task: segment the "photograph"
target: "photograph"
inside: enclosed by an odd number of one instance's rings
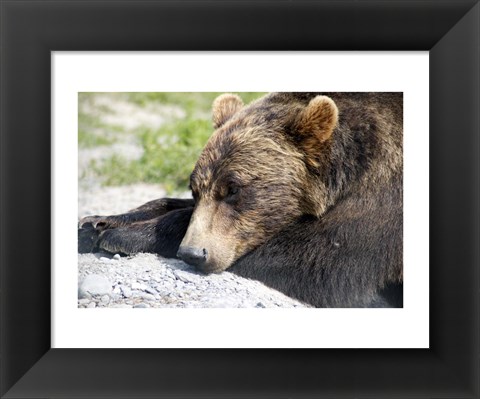
[[[79,92],[78,100],[78,308],[403,308],[403,92]]]

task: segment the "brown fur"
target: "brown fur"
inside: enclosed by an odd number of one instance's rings
[[[222,125],[236,113],[244,105],[242,99],[238,95],[230,94],[224,94],[218,97],[217,97],[212,106],[212,113],[213,125],[215,129],[216,129]]]
[[[359,192],[374,191],[392,178],[392,174],[401,173],[402,163],[401,136],[394,134],[401,126],[396,126],[391,122],[393,110],[381,104],[374,95],[363,95],[360,101],[342,94],[320,95],[277,93],[265,97],[244,108],[239,108],[239,103],[228,95],[222,95],[214,102],[213,113],[214,124],[219,126],[207,144],[196,165],[191,178],[191,186],[197,205],[182,246],[200,247],[208,249],[209,259],[204,268],[209,271],[222,271],[242,255],[263,243],[301,215],[309,214],[319,217],[354,185]],[[356,148],[355,159],[348,159],[350,147],[354,148],[356,134],[367,137],[361,149]],[[240,191],[237,203],[227,204],[228,188],[231,184]],[[360,158],[364,158],[365,165],[358,165]],[[227,104],[224,109],[219,104]]]
[[[321,150],[322,144],[330,138],[338,121],[338,109],[333,100],[326,96],[315,96],[300,114],[295,124],[296,131],[299,136],[303,137],[301,147],[307,155],[311,154],[314,156],[308,156],[307,161],[311,166],[316,167],[321,166],[315,162],[315,157]]]

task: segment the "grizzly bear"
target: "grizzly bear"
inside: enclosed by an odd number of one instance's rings
[[[152,201],[124,215],[86,217],[79,222],[79,252],[105,250],[114,253],[154,252],[166,257],[177,256],[206,273],[216,273],[228,270],[241,276],[258,280],[288,295],[317,307],[403,307],[403,93],[377,93],[271,93],[245,106],[237,95],[223,94],[215,100],[212,107],[214,131],[199,158],[190,177],[190,188],[194,199],[163,199]]]

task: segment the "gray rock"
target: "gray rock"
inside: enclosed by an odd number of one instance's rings
[[[166,268],[164,273],[164,277],[166,277],[170,279],[175,279],[175,276],[173,272],[170,268]]]
[[[173,273],[176,278],[181,281],[185,283],[195,283],[197,280],[198,282],[198,276],[192,273],[186,272],[184,271],[174,270]]]
[[[137,282],[133,282],[135,283],[132,283],[131,288],[133,289],[145,291],[148,287],[144,284],[142,284]]]
[[[140,296],[140,297],[150,301],[155,301],[155,299],[156,299],[154,295],[147,293],[142,293]]]
[[[175,285],[175,288],[180,289],[184,289],[182,288],[186,285],[185,284],[182,280],[178,280]]]
[[[101,298],[101,302],[105,304],[108,304],[110,301],[110,296],[108,295],[103,295]]]
[[[132,291],[128,286],[122,285],[121,284],[120,289],[121,291],[123,296],[126,298],[128,298],[132,296]]]
[[[168,289],[164,287],[157,287],[157,291],[160,297],[164,297],[168,296],[171,292],[171,289]]]
[[[96,303],[94,302],[90,302],[87,306],[87,308],[94,308],[96,307]]]
[[[158,294],[158,293],[155,289],[151,287],[148,287],[144,290],[148,293],[154,295]]]
[[[112,286],[108,279],[103,276],[95,274],[92,274],[85,277],[78,289],[78,295],[79,299],[86,298],[90,296],[111,295],[112,290]]]
[[[150,305],[144,303],[140,303],[133,306],[135,308],[150,308]]]

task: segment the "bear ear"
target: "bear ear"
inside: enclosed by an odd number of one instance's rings
[[[237,95],[227,93],[221,95],[214,100],[212,107],[212,114],[213,124],[215,129],[219,128],[244,106],[242,99]]]
[[[326,96],[320,95],[313,98],[302,112],[301,112],[296,121],[296,131],[298,135],[303,138],[302,145],[307,153],[314,154],[319,151],[318,145],[324,142],[330,138],[338,122],[338,108],[333,100]]]

